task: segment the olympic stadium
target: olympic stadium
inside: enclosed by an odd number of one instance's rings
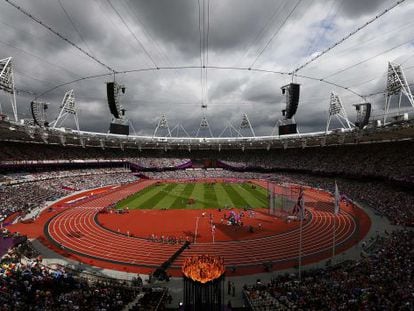
[[[414,100],[411,89],[414,79],[414,40],[410,22],[414,7],[410,1],[381,0],[366,2],[356,1],[216,0],[150,1],[110,0],[78,1],[43,1],[5,0],[0,3],[0,187],[1,260],[0,269],[0,310],[413,310],[414,172]]]

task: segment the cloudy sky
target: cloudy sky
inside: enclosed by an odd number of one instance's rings
[[[136,1],[127,0],[11,0],[16,4],[117,72],[159,67],[181,67],[177,69],[165,69],[115,74],[115,79],[127,87],[126,95],[121,99],[129,118],[139,135],[151,135],[161,115],[166,114],[171,128],[180,123],[193,136],[205,112],[215,135],[219,135],[229,121],[238,128],[243,113],[247,113],[257,135],[269,135],[281,114],[285,102],[279,88],[292,80],[289,75],[222,68],[252,68],[283,72],[290,72],[393,4],[396,0],[143,0]],[[0,59],[11,55],[14,59],[16,88],[21,90],[17,98],[20,118],[30,118],[30,101],[42,94],[38,99],[50,103],[49,122],[55,118],[65,90],[74,89],[80,120],[80,129],[107,132],[111,118],[106,100],[105,82],[114,79],[110,71],[31,19],[3,0],[0,4]],[[403,64],[409,84],[414,80],[414,38],[413,27],[414,1],[408,0],[403,3],[303,69],[298,73],[313,78],[327,80],[365,95],[381,91],[385,88],[385,78],[388,60]],[[351,120],[355,117],[353,104],[361,102],[361,98],[346,90],[318,81],[302,78],[295,78],[301,85],[301,96],[296,118],[300,131],[305,132],[323,130],[326,122],[330,92],[335,90],[339,94]],[[383,94],[366,98],[374,104],[374,114],[380,114],[385,100]],[[56,85],[99,74],[110,74],[103,77],[85,80],[53,89]],[[0,99],[4,111],[9,112],[8,96],[1,94]],[[198,68],[201,64],[212,67],[204,71]],[[201,108],[202,102],[208,105],[207,111]]]

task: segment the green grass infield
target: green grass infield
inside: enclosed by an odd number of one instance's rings
[[[227,208],[231,207],[242,208],[263,208],[268,207],[267,190],[259,186],[248,183],[160,183],[148,187],[124,199],[117,203],[116,207],[120,209],[126,208],[131,209],[181,209],[185,208],[194,209],[217,208]]]

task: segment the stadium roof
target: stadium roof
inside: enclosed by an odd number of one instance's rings
[[[8,0],[0,3],[0,22],[2,26],[2,38],[0,42],[1,59],[12,55],[15,68],[15,82],[18,90],[17,103],[20,118],[30,118],[30,103],[34,98],[50,103],[48,113],[51,120],[55,119],[64,93],[73,88],[79,112],[79,121],[82,131],[106,132],[111,121],[105,94],[105,82],[114,78],[128,87],[122,103],[139,135],[151,135],[162,113],[166,113],[171,125],[182,124],[192,136],[205,112],[216,137],[229,120],[235,125],[240,124],[242,113],[247,113],[257,135],[269,135],[276,121],[280,118],[284,100],[279,88],[292,80],[290,73],[298,68],[296,81],[302,85],[300,103],[296,117],[301,133],[323,130],[329,103],[329,95],[332,90],[339,94],[350,118],[354,120],[355,112],[352,105],[363,100],[355,94],[371,95],[365,98],[372,103],[375,113],[383,108],[385,100],[381,93],[385,89],[387,64],[391,60],[403,65],[408,81],[414,81],[412,71],[414,67],[412,21],[414,3],[410,1],[382,0],[370,1],[237,0],[163,1],[38,1]],[[8,99],[7,94],[0,94],[3,110],[11,116],[11,111],[5,103]],[[67,123],[66,127],[74,127],[74,123]]]
[[[392,123],[385,127],[373,127],[362,130],[355,129],[351,130],[309,133],[303,134],[280,136],[245,137],[231,138],[186,138],[139,136],[129,136],[90,132],[80,132],[62,129],[48,129],[17,124],[6,121],[0,121],[0,140],[6,141],[73,146],[108,148],[128,148],[140,150],[145,149],[176,150],[222,150],[231,149],[240,150],[259,149],[268,150],[275,149],[298,148],[319,147],[341,145],[349,145],[407,140],[414,140],[414,120]]]

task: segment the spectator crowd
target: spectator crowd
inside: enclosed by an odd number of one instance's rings
[[[218,178],[227,178],[250,179],[259,179],[269,177],[273,174],[268,174],[252,172],[241,172],[225,170],[220,168],[218,169],[190,169],[170,171],[150,172],[143,172],[144,175],[150,178],[159,179],[185,179]]]
[[[341,146],[318,148],[294,149],[267,151],[262,150],[246,152],[223,153],[219,155],[221,160],[222,166],[230,168],[241,169],[260,169],[275,170],[298,171],[329,175],[377,178],[403,182],[414,183],[414,144],[411,140],[406,142],[400,142],[369,144],[361,145]]]
[[[295,149],[255,150],[236,151],[232,150],[210,151],[206,150],[200,151],[195,150],[190,153],[183,151],[173,151],[165,152],[161,150],[109,149],[48,145],[35,145],[9,142],[3,142],[0,146],[0,163],[8,161],[53,160],[123,160],[127,162],[134,163],[144,168],[173,168],[190,162],[189,158],[196,159],[215,159],[225,167],[239,169],[297,170],[315,173],[332,174],[346,176],[372,177],[414,183],[414,143],[410,141],[402,141],[400,142],[391,142],[335,146],[316,148]]]
[[[187,158],[162,158],[144,157],[141,157],[137,158],[126,158],[125,160],[131,163],[133,163],[143,168],[154,168],[158,169],[171,168],[175,168],[188,163],[192,161],[191,160]]]
[[[411,311],[414,307],[413,275],[414,271],[414,232],[402,230],[393,232],[388,238],[379,238],[373,251],[360,260],[347,262],[337,266],[303,272],[300,283],[296,274],[286,274],[275,277],[267,284],[262,284],[259,279],[254,285],[244,285],[244,292],[245,297],[252,310],[270,311],[277,310],[402,310]]]
[[[133,310],[153,310],[158,306],[163,306],[167,297],[165,288],[143,286],[143,282],[129,282],[91,276],[82,275],[77,271],[60,266],[49,267],[42,264],[42,259],[27,239],[17,246],[9,250],[7,254],[2,257],[0,263],[0,311],[53,310],[86,310],[109,311],[124,310],[128,304]]]
[[[4,184],[0,186],[0,221],[2,221],[10,215],[17,212],[25,214],[36,208],[43,206],[48,201],[54,201],[75,191],[83,190],[100,187],[113,184],[121,184],[137,180],[137,178],[126,169],[112,168],[104,169],[77,170],[65,171],[52,171],[34,174],[19,174],[10,176]]]
[[[140,172],[148,178],[175,179],[222,178],[258,178],[305,185],[334,192],[335,179],[342,194],[358,203],[368,206],[396,225],[410,227],[414,225],[414,196],[412,189],[414,178],[414,143],[408,141],[388,143],[301,149],[240,151],[203,152],[203,158],[220,159],[219,165],[227,169],[205,169],[163,170],[183,165],[190,161],[187,153],[183,156],[171,152],[171,157],[160,156],[158,150],[138,158],[135,151],[51,146],[41,146],[41,153],[29,144],[4,143],[0,147],[0,162],[17,160],[118,159],[129,161],[143,168],[153,168],[161,170]],[[276,277],[268,284],[258,283],[244,286],[245,297],[253,310],[414,310],[413,280],[414,232],[402,227],[386,236],[378,238],[373,248],[363,252],[361,259],[322,269],[303,272],[300,283],[296,274],[287,274]],[[22,260],[19,250],[14,249],[2,263],[0,271],[0,310],[70,310],[116,310],[121,309],[137,295],[136,289],[117,283],[91,283],[74,276],[63,268],[55,270],[42,266],[37,260]],[[137,178],[127,170],[116,168],[58,170],[45,173],[5,175],[0,178],[0,214],[2,219],[17,211],[25,213],[50,201],[66,195],[74,191],[133,181]]]

